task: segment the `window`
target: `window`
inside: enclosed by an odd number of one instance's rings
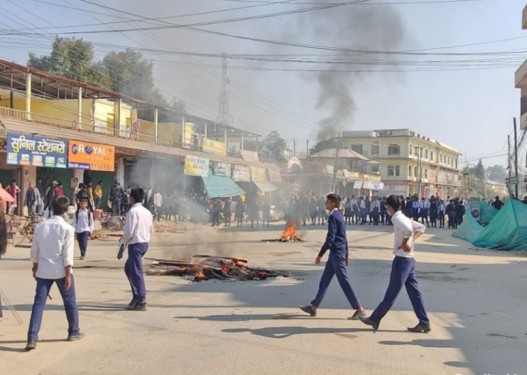
[[[396,177],[400,176],[400,167],[399,165],[395,166],[391,165],[388,165],[387,168],[387,175],[390,177]]]
[[[427,159],[428,159],[428,150],[429,149],[425,150],[425,153],[424,158]]]
[[[419,177],[418,174],[418,167],[415,167],[414,170],[414,177],[417,177],[415,178]]]
[[[409,156],[412,156],[413,150],[413,146],[411,145],[409,145]]]
[[[374,173],[379,173],[379,164],[371,164],[371,172]]]
[[[388,155],[400,155],[400,145],[396,144],[390,144],[388,147]]]
[[[458,160],[456,157],[455,162],[455,167],[457,170],[458,166]]]
[[[351,145],[351,149],[356,152],[360,154],[363,154],[363,149],[362,145],[358,145],[354,144],[356,145]]]
[[[428,169],[424,169],[424,178],[427,179],[428,179]]]
[[[412,175],[412,167],[410,164],[409,169],[408,176],[411,177]]]
[[[379,145],[377,144],[372,144],[371,147],[371,155],[379,155]]]
[[[434,153],[432,152],[430,152],[430,159],[433,163],[434,159]]]

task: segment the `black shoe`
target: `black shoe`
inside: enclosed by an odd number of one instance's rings
[[[132,311],[146,311],[147,309],[147,303],[145,302],[141,303],[136,303],[135,305],[127,307],[127,310]]]
[[[313,317],[317,316],[316,315],[316,310],[311,307],[313,306],[309,305],[304,305],[306,306],[300,306],[299,308],[306,313]]]
[[[84,339],[85,334],[81,332],[77,332],[79,333],[72,334],[68,336],[67,341],[77,341],[82,339],[83,337]]]
[[[28,351],[35,349],[36,349],[36,341],[34,340],[29,340],[27,343],[25,350],[26,349]]]
[[[379,326],[379,324],[378,322],[374,322],[371,318],[372,317],[365,317],[359,316],[359,318],[361,321],[363,323],[367,325],[372,326],[374,330],[377,330]]]
[[[362,318],[366,318],[366,315],[364,311],[355,311],[355,312],[352,316],[347,319],[350,320],[360,320],[362,316]]]
[[[419,323],[419,324],[414,327],[408,327],[407,330],[411,332],[420,333],[427,333],[431,331],[431,327],[430,324]]]
[[[128,306],[128,307],[132,307],[136,305],[138,297],[136,296],[134,296]]]

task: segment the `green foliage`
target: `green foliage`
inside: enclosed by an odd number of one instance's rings
[[[486,172],[481,159],[477,162],[479,163],[474,167],[472,174],[477,178],[484,181],[486,178]]]
[[[506,177],[508,176],[507,171],[502,165],[495,165],[493,166],[487,167],[486,172],[486,174],[489,180],[500,182],[504,182]]]
[[[278,131],[273,131],[264,138],[262,142],[262,146],[260,152],[260,156],[262,160],[274,162],[281,162],[286,161],[287,141],[281,137]]]
[[[28,66],[61,75],[71,79],[93,84],[113,90],[125,96],[144,101],[157,106],[172,109],[182,113],[185,113],[185,102],[175,99],[171,102],[167,101],[155,85],[152,62],[144,58],[141,53],[129,49],[125,51],[113,52],[108,53],[101,61],[94,61],[93,45],[81,39],[71,38],[61,38],[57,37],[54,42],[51,54],[47,56],[38,56],[33,53],[29,54]]]

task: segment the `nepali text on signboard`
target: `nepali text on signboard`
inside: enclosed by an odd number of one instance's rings
[[[212,164],[212,168],[215,176],[225,176],[230,177],[231,175],[231,165],[230,163],[220,162],[215,162],[213,163]]]
[[[185,175],[195,176],[206,177],[208,176],[209,168],[209,159],[192,156],[187,155],[185,159],[184,172]]]
[[[84,169],[88,170],[114,172],[115,168],[115,147],[113,146],[75,140],[71,140],[69,143],[68,154],[68,168]]]
[[[68,144],[66,140],[45,138],[40,136],[17,134],[19,133],[8,133],[7,138],[7,165],[22,165],[39,167],[62,168],[67,168],[67,146]]]
[[[251,178],[249,166],[241,165],[235,165],[232,174],[232,179],[237,182],[250,182]]]

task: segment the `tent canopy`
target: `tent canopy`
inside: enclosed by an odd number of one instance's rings
[[[453,235],[456,237],[472,242],[475,246],[486,248],[501,250],[527,250],[527,205],[515,199],[509,199],[505,205],[499,210],[495,216],[487,226],[483,228],[468,212],[465,216],[466,220],[463,223]]]
[[[225,176],[217,176],[210,173],[208,177],[202,177],[203,179],[206,191],[209,198],[225,198],[237,196],[245,194],[244,190],[238,185],[229,177]]]

